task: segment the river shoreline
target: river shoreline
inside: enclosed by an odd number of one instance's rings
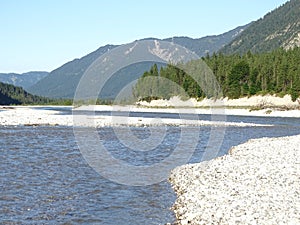
[[[173,207],[178,223],[183,225],[188,224],[300,224],[300,207],[299,202],[300,194],[299,181],[300,173],[299,169],[300,139],[300,135],[290,137],[254,139],[233,148],[229,151],[229,154],[212,160],[203,162],[196,164],[185,165],[174,169],[171,173],[169,181],[177,195],[177,199]]]

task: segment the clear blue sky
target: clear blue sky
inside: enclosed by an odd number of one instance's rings
[[[175,36],[186,36],[197,38],[209,35],[220,34],[262,17],[268,12],[288,1],[286,0],[201,0],[150,0],[64,0],[0,0],[0,72],[23,72],[40,70],[45,71],[50,71],[75,58],[79,58],[106,44],[117,44],[128,43],[138,39],[149,37],[165,38]]]

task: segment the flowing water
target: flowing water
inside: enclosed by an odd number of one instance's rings
[[[176,197],[167,181],[162,182],[148,186],[135,187],[118,184],[104,178],[90,167],[84,159],[76,143],[72,128],[68,127],[52,127],[44,126],[38,127],[12,126],[10,127],[0,127],[0,212],[0,224],[164,224],[168,222],[174,222],[174,216],[170,208],[174,202]],[[300,134],[300,119],[290,118],[267,118],[231,116],[226,120],[237,122],[265,124],[271,124],[275,126],[249,127],[227,127],[219,155],[226,154],[229,149],[252,138],[269,137],[275,137]],[[98,129],[99,137],[110,152],[115,157],[135,165],[149,165],[160,161],[169,156],[178,143],[182,131],[180,127],[166,127],[166,134],[163,140],[154,151],[142,152],[131,151],[120,142],[115,134],[116,129],[122,132],[123,127],[115,128],[106,127]],[[211,148],[215,146],[208,146],[208,139],[212,127],[206,126],[200,128],[199,141],[190,162],[200,162],[204,148]],[[149,127],[133,127],[129,130],[140,139],[146,139],[150,134]],[[193,135],[196,128],[190,127],[185,130]],[[155,114],[155,117],[173,117],[165,114]],[[203,119],[210,119],[204,115],[199,115]]]

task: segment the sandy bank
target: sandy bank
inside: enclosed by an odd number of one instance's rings
[[[230,99],[226,98],[215,100],[206,98],[201,101],[197,101],[197,100],[193,98],[186,101],[181,100],[179,97],[173,97],[169,100],[152,100],[149,104],[149,102],[142,101],[137,104],[147,107],[169,107],[173,106],[180,107],[284,107],[291,108],[300,107],[300,102],[299,104],[300,99],[297,101],[293,102],[290,95],[285,95],[284,97],[280,97],[273,95],[266,95],[264,96],[257,96],[247,97],[236,99]]]
[[[281,106],[285,105],[292,108],[300,104],[292,101],[288,95],[283,98],[272,96],[256,96],[249,98],[230,100],[226,99],[215,101],[205,99],[199,103],[194,99],[185,102],[176,97],[168,101],[162,100],[157,100],[150,103],[140,101],[139,105],[122,106],[116,105],[111,106],[105,105],[93,105],[76,107],[54,106],[13,106],[15,107],[3,106],[0,107],[0,125],[48,125],[77,126],[94,126],[98,127],[109,126],[152,126],[171,125],[178,126],[182,125],[195,126],[207,125],[226,126],[255,126],[255,124],[230,123],[226,122],[226,115],[273,117],[296,117],[300,118],[300,110],[292,110],[284,111],[273,109],[265,108],[261,110],[250,110],[246,108],[228,108],[228,106],[244,107],[248,105],[254,106],[258,106],[262,104],[266,106]],[[154,118],[132,117],[114,115],[112,116],[93,116],[91,112],[96,111],[128,112],[155,113],[175,113],[180,115],[181,119],[166,119]],[[203,121],[186,119],[184,114],[203,114],[212,115],[212,120],[213,121]],[[84,112],[83,115],[73,117],[72,110],[75,114],[78,112]],[[64,115],[60,112],[66,109],[69,111],[69,115]],[[213,118],[216,115],[221,115],[221,118]]]
[[[300,136],[292,136],[294,137],[274,138],[267,138],[251,140],[230,150],[230,154],[213,160],[196,164],[187,165],[174,169],[171,174],[169,179],[177,195],[177,199],[173,209],[180,224],[281,224],[300,224],[300,151]]]

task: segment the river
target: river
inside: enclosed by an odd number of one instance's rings
[[[1,152],[0,157],[1,161],[0,168],[0,224],[149,224],[164,224],[168,222],[174,222],[174,215],[170,209],[176,197],[167,181],[162,182],[148,186],[131,186],[114,183],[96,172],[85,160],[77,145],[72,128],[58,126],[54,127],[48,126],[33,127],[19,126],[1,126],[0,131],[0,146]],[[227,127],[225,134],[221,141],[220,155],[226,154],[231,147],[244,142],[252,138],[269,137],[276,137],[300,134],[300,119],[292,118],[285,118],[229,116],[227,121],[263,124],[271,124],[275,126]],[[181,127],[165,127],[166,133],[163,141],[151,152],[133,152],[127,149],[117,138],[115,131],[122,132],[123,127],[115,128],[105,127],[97,129],[99,137],[110,152],[115,157],[135,165],[146,165],[159,162],[172,153],[177,144],[180,137]],[[200,128],[199,141],[189,162],[200,162],[204,148],[212,148],[215,146],[208,146],[208,140],[211,129],[209,125]],[[150,135],[148,127],[133,127],[129,130],[140,139],[145,139]],[[153,115],[143,114],[150,117],[172,118],[172,115],[164,114],[157,114]],[[194,133],[196,127],[186,128],[186,132]],[[209,115],[199,115],[200,119],[209,120]]]

